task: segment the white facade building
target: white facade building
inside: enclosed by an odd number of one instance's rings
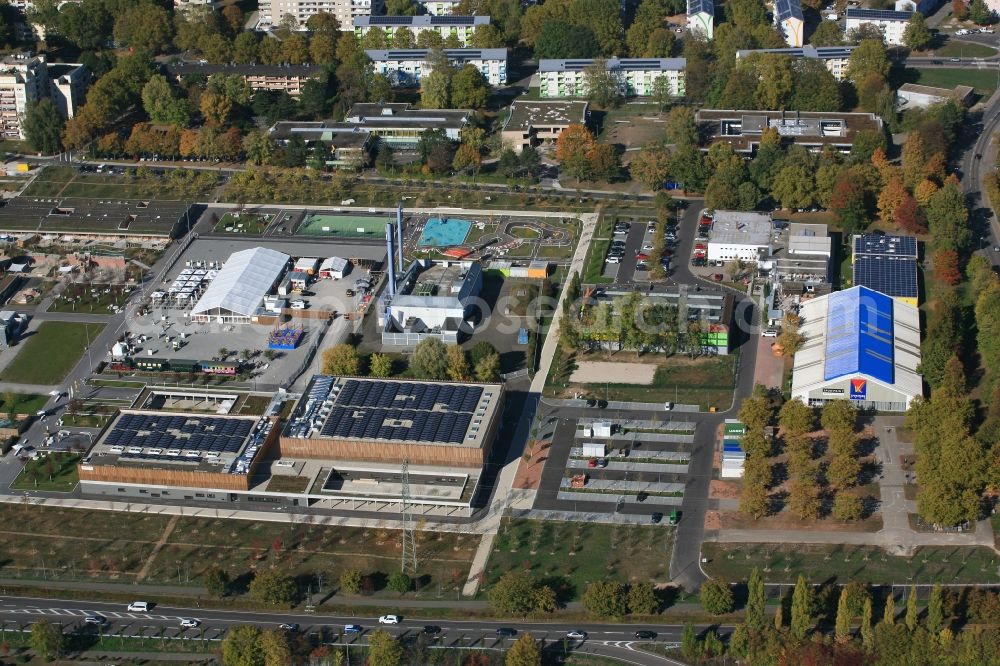
[[[770,213],[763,213],[716,210],[714,215],[707,255],[708,261],[735,261],[756,262],[771,255],[772,251],[772,221]]]
[[[816,47],[809,45],[793,48],[737,50],[736,55],[737,59],[750,57],[755,54],[770,53],[786,55],[794,59],[807,59],[820,60],[838,81],[843,81],[846,75],[850,55],[856,47],[852,45],[845,46]]]
[[[638,58],[606,59],[606,67],[617,79],[620,93],[625,96],[649,96],[653,94],[656,82],[661,79],[665,80],[670,96],[683,97],[686,91],[686,60],[682,58],[650,59]],[[596,62],[591,59],[541,59],[538,68],[541,98],[583,97],[587,96],[586,71]]]
[[[423,7],[426,13],[432,15],[441,16],[452,15],[457,6],[461,0],[416,0],[417,4]]]
[[[259,27],[266,29],[281,22],[284,16],[292,15],[302,29],[311,15],[321,13],[329,13],[335,15],[344,31],[350,30],[354,20],[359,17],[368,16],[384,11],[384,0],[261,0],[259,6]]]
[[[83,65],[72,63],[47,64],[44,55],[33,56],[29,54],[14,54],[0,60],[0,120],[4,137],[24,139],[22,121],[29,107],[44,97],[51,97],[60,113],[66,119],[73,117],[75,110],[83,101],[86,86],[89,80],[89,72]]]
[[[476,28],[490,24],[490,16],[440,16],[430,15],[408,16],[384,16],[364,15],[353,18],[353,25],[356,36],[360,38],[376,28],[384,31],[387,40],[391,40],[398,29],[409,29],[417,40],[422,32],[435,32],[445,40],[454,35],[462,47],[469,47]]]
[[[974,90],[971,86],[957,85],[952,89],[926,86],[910,83],[904,83],[897,91],[897,104],[900,109],[913,108],[924,108],[953,100],[961,104],[969,104]]]
[[[714,0],[688,0],[687,7],[687,29],[693,34],[699,33],[708,39],[712,39],[714,34]]]
[[[804,19],[800,0],[775,0],[773,13],[775,26],[782,34],[787,44],[791,47],[801,47],[804,43]]]
[[[196,322],[249,323],[263,302],[265,296],[275,288],[287,269],[290,256],[263,246],[236,252],[231,255],[190,312],[191,320]]]
[[[430,73],[431,68],[426,56],[431,52],[427,49],[392,49],[390,50],[367,50],[366,54],[372,60],[375,71],[386,76],[394,86],[408,87],[417,86],[423,76]],[[460,68],[467,64],[475,66],[484,76],[491,86],[499,86],[507,83],[507,48],[497,49],[445,49],[444,53],[455,67]]]
[[[907,24],[914,13],[910,11],[881,10],[854,8],[848,8],[846,12],[846,32],[850,33],[852,30],[856,30],[866,23],[876,26],[883,34],[886,44],[892,46],[898,46],[903,44],[903,35]]]

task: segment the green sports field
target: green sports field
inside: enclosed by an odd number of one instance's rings
[[[312,236],[324,236],[385,239],[385,224],[394,220],[390,214],[378,215],[344,215],[313,213],[306,215],[303,221],[295,231],[295,235]]]

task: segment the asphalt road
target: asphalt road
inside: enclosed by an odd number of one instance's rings
[[[300,631],[324,641],[351,644],[365,644],[367,635],[379,627],[398,637],[413,638],[429,625],[439,629],[434,633],[437,645],[501,649],[509,646],[513,639],[498,637],[496,631],[500,627],[515,629],[518,635],[528,632],[537,639],[549,642],[566,640],[567,649],[612,657],[641,666],[656,666],[681,663],[637,649],[639,643],[679,644],[683,626],[668,625],[538,622],[467,620],[423,620],[405,617],[398,626],[380,626],[376,617],[321,615],[310,613],[274,613],[216,610],[163,606],[155,606],[148,613],[128,612],[126,604],[3,596],[0,600],[0,622],[6,630],[23,630],[42,617],[62,625],[66,632],[98,633],[98,627],[84,623],[86,615],[100,615],[108,620],[99,631],[106,636],[136,636],[159,637],[162,627],[165,640],[183,637],[218,639],[233,625],[251,624],[264,628],[275,628],[284,623],[297,623]],[[200,627],[184,629],[179,626],[183,617],[200,620]],[[583,640],[565,638],[570,630],[584,630],[588,636]],[[653,632],[655,639],[637,641],[635,633],[641,630]],[[364,630],[359,634],[344,634],[345,625],[360,625]],[[722,633],[727,633],[732,627],[722,627]]]

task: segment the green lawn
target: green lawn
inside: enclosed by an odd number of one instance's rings
[[[580,599],[588,582],[600,580],[667,582],[675,530],[657,526],[613,525],[590,523],[523,520],[516,519],[505,522],[499,533],[486,568],[486,589],[506,572],[512,570],[527,570],[554,589],[562,601]]]
[[[989,549],[981,547],[921,547],[913,557],[899,557],[886,554],[882,549],[872,546],[785,544],[726,544],[705,542],[701,554],[710,561],[702,566],[708,575],[724,577],[730,581],[746,580],[754,567],[760,568],[767,582],[793,583],[801,572],[813,583],[833,579],[837,582],[858,581],[875,584],[980,583],[1000,583],[998,569],[1000,555]]]
[[[511,235],[517,238],[524,239],[536,239],[540,237],[540,233],[536,229],[525,226],[511,226],[508,230]]]
[[[273,219],[273,215],[264,215],[244,212],[237,218],[231,213],[225,213],[214,227],[214,232],[219,233],[232,233],[261,235]]]
[[[49,400],[50,396],[42,394],[28,394],[4,393],[0,395],[0,414],[6,415],[10,413],[32,415],[44,407],[45,403]],[[8,404],[11,400],[13,404]]]
[[[103,330],[104,324],[86,324],[74,322],[64,322],[46,321],[20,345],[21,348],[13,360],[0,374],[1,381],[10,382],[47,385],[58,384],[70,371],[79,360],[86,350],[88,338],[92,341]]]
[[[70,492],[78,483],[77,463],[80,459],[80,455],[56,452],[35,460],[29,460],[22,471],[9,487],[14,490],[31,490],[65,492]]]
[[[991,57],[997,54],[997,50],[993,48],[979,43],[953,40],[949,40],[941,47],[933,50],[930,55],[944,57],[981,58]]]
[[[931,68],[919,69],[914,70],[917,74],[916,82],[922,85],[952,88],[957,85],[966,85],[971,86],[979,93],[983,95],[991,95],[997,87],[997,72],[993,70],[975,70],[952,68]]]

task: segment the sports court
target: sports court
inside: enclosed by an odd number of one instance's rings
[[[463,243],[471,227],[471,221],[455,218],[441,218],[431,217],[427,221],[417,243],[418,247],[445,247],[459,245]]]
[[[385,239],[385,224],[394,220],[394,216],[389,214],[381,215],[341,215],[322,213],[310,213],[305,216],[302,222],[295,231],[295,235],[365,238],[374,238]]]

